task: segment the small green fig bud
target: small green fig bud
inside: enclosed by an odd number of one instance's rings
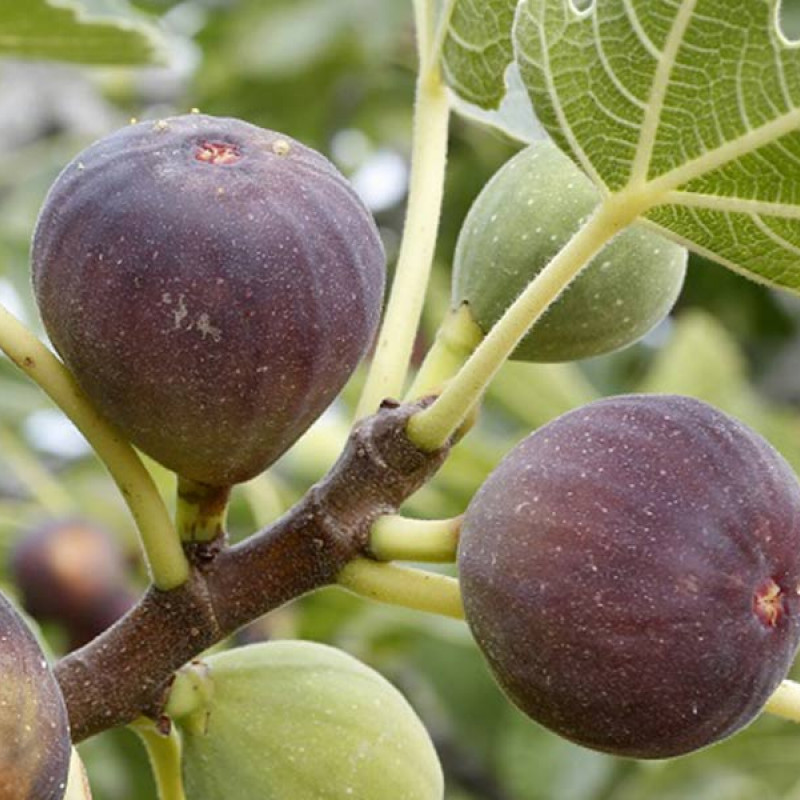
[[[61,691],[37,641],[19,614],[4,595],[0,594],[0,797],[4,800],[62,800],[66,789],[71,747],[67,714]]]
[[[498,171],[474,202],[459,236],[454,262],[453,305],[468,303],[474,319],[485,333],[498,321],[506,309],[573,236],[601,199],[598,191],[586,175],[550,141],[538,141],[521,151]],[[666,316],[677,299],[685,274],[687,254],[684,248],[638,224],[622,232],[600,252],[521,341],[512,357],[523,361],[550,362],[574,360],[608,353],[637,341]]]
[[[192,712],[175,720],[182,732],[185,788],[188,800],[228,800],[233,787],[238,800],[442,800],[443,775],[428,733],[403,696],[383,677],[344,652],[320,644],[293,641],[255,644],[214,655],[190,668],[195,674],[178,676],[176,688],[185,676],[197,695],[204,698]]]

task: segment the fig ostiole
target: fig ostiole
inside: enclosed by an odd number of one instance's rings
[[[579,229],[601,198],[591,180],[550,141],[536,141],[509,160],[488,182],[472,206],[461,229],[455,252],[452,295],[454,308],[466,302],[475,321],[487,333],[516,298]],[[684,280],[687,257],[686,249],[637,223],[614,238],[573,281],[517,346],[511,358],[537,362],[556,362],[583,359],[617,350],[638,340],[666,316],[677,299]]]
[[[668,394],[609,397],[568,413],[534,432],[507,456],[474,497],[463,520],[458,560],[466,618],[495,677],[512,701],[533,719],[578,744],[618,755],[642,758],[664,758],[683,754],[723,739],[751,722],[787,673],[800,642],[800,489],[792,469],[764,439],[735,420],[697,400]]]
[[[186,479],[213,486],[226,486],[255,476],[287,450],[334,399],[372,343],[382,303],[385,270],[383,249],[373,218],[343,176],[322,155],[289,138],[238,120],[193,114],[131,125],[89,146],[66,167],[51,188],[39,216],[31,251],[35,295],[50,339],[92,402],[143,451]]]
[[[188,668],[195,674],[175,680],[182,697],[167,706],[181,732],[186,800],[222,800],[231,796],[231,775],[235,775],[236,800],[284,800],[291,798],[338,800],[442,800],[444,790],[441,768],[427,731],[403,696],[381,675],[340,650],[309,642],[287,641],[254,644],[215,654]]]
[[[4,800],[62,800],[66,790],[71,753],[70,733],[65,704],[59,687],[36,638],[8,599],[0,592],[0,797]]]

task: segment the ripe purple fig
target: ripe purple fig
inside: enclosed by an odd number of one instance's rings
[[[66,710],[59,686],[35,638],[11,603],[0,592],[0,797],[4,800],[61,800],[66,790],[71,751],[69,728]]]
[[[533,433],[508,455],[475,496],[465,516],[458,556],[467,621],[500,686],[528,716],[574,742],[614,754],[644,759],[681,755],[724,738],[753,720],[788,671],[800,640],[800,489],[791,468],[773,448],[751,430],[704,403],[686,397],[645,395],[608,398],[568,413]]]
[[[76,649],[92,639],[111,625],[133,605],[137,596],[129,580],[124,554],[113,537],[105,530],[85,520],[69,518],[52,521],[27,532],[15,547],[10,560],[11,574],[20,592],[23,608],[36,619],[53,621],[63,626],[69,636],[69,649]]]
[[[384,254],[373,219],[346,180],[322,155],[287,137],[238,120],[195,114],[129,126],[93,144],[65,168],[49,192],[37,224],[32,251],[34,289],[50,339],[95,405],[141,449],[185,478],[221,487],[248,479],[279,458],[334,399],[372,342],[380,312],[384,280]]]

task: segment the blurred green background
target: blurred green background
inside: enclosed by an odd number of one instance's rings
[[[142,67],[89,67],[28,59],[0,61],[0,126],[4,156],[0,179],[0,300],[42,335],[29,288],[28,248],[39,205],[58,171],[89,142],[136,118],[156,118],[197,108],[212,114],[234,116],[293,136],[326,153],[353,182],[377,217],[391,263],[396,255],[404,213],[415,69],[414,38],[410,4],[396,0],[147,0],[132,6],[112,0],[92,0],[87,7],[125,20],[138,13],[167,37],[169,65]],[[443,761],[451,800],[800,800],[800,729],[772,718],[761,718],[744,733],[705,751],[670,762],[640,763],[612,758],[572,746],[522,718],[495,688],[463,624],[368,603],[336,590],[326,590],[274,613],[246,632],[246,638],[301,637],[337,644],[376,667],[400,687],[427,723]],[[749,282],[711,263],[693,257],[685,290],[673,316],[637,345],[623,352],[575,365],[507,365],[490,391],[481,421],[433,483],[409,501],[407,513],[435,518],[458,514],[503,453],[530,430],[566,410],[604,394],[637,391],[679,392],[703,398],[757,428],[800,470],[800,301]],[[51,521],[80,517],[102,527],[122,546],[131,584],[144,586],[132,523],[108,476],[67,421],[4,357],[0,357],[0,585],[15,594],[8,558],[30,532]],[[496,132],[454,117],[438,258],[418,347],[422,354],[448,306],[449,264],[460,223],[481,186],[519,146]],[[329,467],[343,441],[358,389],[358,376],[334,408],[267,474],[236,490],[231,517],[232,538],[241,538],[277,516]],[[134,735],[122,731],[96,737],[82,747],[97,800],[144,800],[155,797],[144,755]],[[55,653],[64,650],[68,638],[62,626],[43,620],[44,631]],[[800,0],[784,1],[785,30],[800,33]],[[172,476],[153,466],[166,498],[174,491]]]

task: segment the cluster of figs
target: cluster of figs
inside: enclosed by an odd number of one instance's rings
[[[684,754],[728,736],[754,718],[789,669],[800,639],[800,492],[793,471],[768,443],[730,417],[685,396],[612,397],[576,410],[535,431],[508,455],[476,494],[465,516],[457,557],[467,621],[495,678],[511,700],[533,719],[580,745],[627,757],[661,758]],[[63,170],[45,201],[31,249],[35,293],[50,340],[92,402],[135,445],[181,477],[212,487],[226,487],[257,475],[284,453],[335,398],[374,340],[384,294],[384,253],[374,220],[342,175],[322,156],[291,138],[240,121],[193,114],[132,125],[90,146]],[[444,781],[431,739],[406,701],[384,678],[344,653],[311,643],[275,642],[218,653],[189,666],[175,682],[192,686],[191,702],[172,704],[183,741],[184,775],[188,800],[227,798],[233,773],[240,799],[299,797],[441,800]],[[577,230],[599,199],[595,186],[554,144],[542,141],[523,149],[485,186],[464,223],[454,259],[453,306],[466,309],[484,333]],[[649,229],[633,225],[596,257],[520,343],[512,357],[540,361],[574,360],[616,350],[638,340],[670,312],[686,270],[686,250]],[[43,654],[19,616],[6,601],[0,607],[0,797],[61,800],[71,753],[65,707]]]

